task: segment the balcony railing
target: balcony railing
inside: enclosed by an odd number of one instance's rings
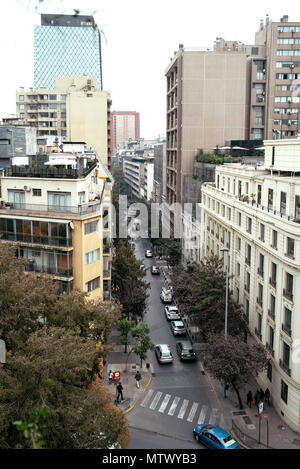
[[[5,231],[0,231],[0,239],[7,241],[15,241],[21,243],[37,244],[61,247],[72,247],[72,238],[57,237],[39,236],[26,233],[13,233]]]
[[[70,169],[62,167],[58,168],[47,168],[45,167],[41,168],[18,166],[12,166],[5,169],[4,175],[7,177],[18,177],[25,178],[23,177],[46,178],[55,178],[72,179],[76,179],[81,178],[87,176],[97,165],[97,161],[89,163],[86,168]]]
[[[281,359],[279,359],[279,364],[282,369],[290,376],[291,376],[291,369],[289,368],[289,364],[288,364]]]
[[[82,215],[96,212],[100,210],[100,200],[96,200],[96,201],[85,204],[75,206],[61,205],[56,205],[50,204],[46,205],[38,204],[16,203],[9,202],[4,205],[0,206],[0,210],[17,210],[28,211],[51,212],[70,213],[75,214]]]
[[[73,275],[73,270],[72,268],[70,269],[50,267],[46,265],[39,266],[35,264],[37,263],[32,262],[28,262],[25,266],[25,271],[27,272],[44,273],[53,275],[57,276],[68,277],[72,277]]]

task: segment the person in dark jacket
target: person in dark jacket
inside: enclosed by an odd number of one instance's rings
[[[270,392],[268,387],[265,392],[265,401],[269,403],[267,404],[270,405]]]
[[[249,390],[249,392],[247,394],[247,404],[251,409],[251,406],[253,399],[251,390]]]
[[[135,377],[136,381],[136,385],[138,389],[140,386],[140,381],[142,378],[142,377],[139,371],[137,371]]]
[[[263,403],[265,394],[264,391],[262,389],[261,387],[259,393],[260,391],[260,399]]]
[[[120,381],[119,384],[117,386],[117,402],[121,402],[119,401],[124,400],[123,394],[122,390],[123,392],[123,387]]]

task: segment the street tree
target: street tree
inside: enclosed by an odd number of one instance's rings
[[[213,376],[222,383],[228,383],[236,393],[241,410],[243,405],[240,393],[242,387],[249,382],[250,378],[256,375],[266,369],[268,361],[267,353],[264,347],[257,343],[250,344],[246,343],[237,336],[228,335],[226,341],[223,333],[211,335],[205,349],[205,365]]]
[[[6,366],[0,369],[0,448],[25,448],[32,447],[30,440],[19,441],[19,433],[13,422],[30,422],[33,409],[42,408],[51,415],[44,420],[40,426],[39,431],[43,437],[43,447],[50,449],[106,448],[119,442],[123,434],[127,432],[126,418],[111,405],[111,396],[103,384],[98,381],[96,377],[97,352],[93,340],[88,338],[80,337],[79,331],[55,327],[45,327],[30,334],[21,352],[8,352]]]
[[[151,341],[149,334],[150,330],[147,324],[139,324],[133,329],[132,329],[131,333],[133,337],[135,340],[135,344],[133,347],[133,351],[134,351],[136,355],[138,355],[141,361],[141,368],[142,366],[142,361],[147,359],[147,352],[154,349],[154,345]]]
[[[130,338],[129,334],[131,331],[133,327],[133,325],[132,321],[131,321],[126,318],[124,318],[119,321],[118,326],[121,331],[121,335],[120,339],[122,344],[125,346],[124,353],[127,353],[127,348],[130,343]]]
[[[223,260],[216,256],[204,258],[198,263],[189,264],[185,270],[180,267],[174,268],[171,276],[171,280],[175,297],[178,299],[182,312],[193,318],[198,316],[204,310],[208,309],[213,303],[221,298],[225,297],[225,293],[226,277],[224,271]]]
[[[137,321],[137,319],[143,317],[147,305],[148,291],[150,284],[144,280],[146,273],[141,267],[141,262],[136,259],[132,250],[127,241],[121,240],[115,248],[113,256],[112,271],[112,297],[122,305],[122,312],[125,317]]]

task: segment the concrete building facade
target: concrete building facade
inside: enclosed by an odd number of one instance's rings
[[[36,133],[36,129],[26,126],[2,125],[0,127],[0,168],[9,167],[16,159],[21,160],[25,157],[26,161],[28,156],[35,155],[37,151]]]
[[[287,424],[296,431],[300,431],[300,377],[299,358],[300,320],[298,312],[300,300],[300,138],[293,139],[265,141],[265,166],[230,164],[217,166],[215,180],[202,185],[202,245],[201,256],[214,255],[221,256],[220,248],[229,248],[230,288],[236,301],[243,306],[245,315],[254,338],[268,349],[270,361],[267,371],[259,376],[259,382],[264,389],[268,387],[271,393],[273,405]]]
[[[133,111],[111,111],[111,147],[113,155],[117,154],[116,153],[117,147],[121,144],[126,142],[126,140],[130,139],[137,142],[140,138],[140,113]]]

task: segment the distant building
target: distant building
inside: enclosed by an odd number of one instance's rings
[[[134,156],[132,157],[124,157],[123,162],[123,173],[125,182],[131,187],[132,192],[135,197],[143,199],[143,198],[149,201],[153,198],[154,176],[154,157],[142,157]]]
[[[4,168],[12,165],[13,164],[28,164],[28,157],[37,154],[36,129],[26,126],[4,125],[0,125],[0,167]]]
[[[58,283],[59,291],[68,293],[74,288],[87,292],[92,299],[109,299],[111,278],[111,219],[110,209],[111,205],[112,179],[110,173],[93,152],[81,144],[71,142],[67,144],[64,152],[52,153],[47,161],[41,166],[7,168],[0,178],[1,185],[0,224],[0,243],[10,242],[15,245],[19,256],[26,259],[25,269],[27,273],[47,275]]]
[[[49,90],[54,90],[55,86],[55,79],[58,77],[70,77],[86,75],[87,80],[96,77],[96,86],[98,90],[103,90],[102,75],[101,35],[95,22],[93,16],[77,15],[45,14],[41,14],[41,25],[34,28],[34,90],[37,91],[43,87]]]
[[[165,200],[165,177],[166,173],[165,169],[166,159],[166,141],[154,145],[154,182],[153,197],[153,201],[162,204]]]
[[[112,152],[114,156],[118,145],[124,143],[127,139],[138,140],[140,139],[140,116],[138,112],[132,111],[111,111],[111,146]]]
[[[111,102],[110,93],[106,91],[101,91],[96,88],[96,77],[89,79],[85,76],[55,78],[55,85],[53,91],[42,87],[37,91],[20,89],[16,94],[17,116],[36,129],[38,139],[61,137],[69,140],[84,141],[88,145],[94,148],[104,163],[110,166],[110,110]],[[47,146],[47,142],[43,141],[40,146]]]

